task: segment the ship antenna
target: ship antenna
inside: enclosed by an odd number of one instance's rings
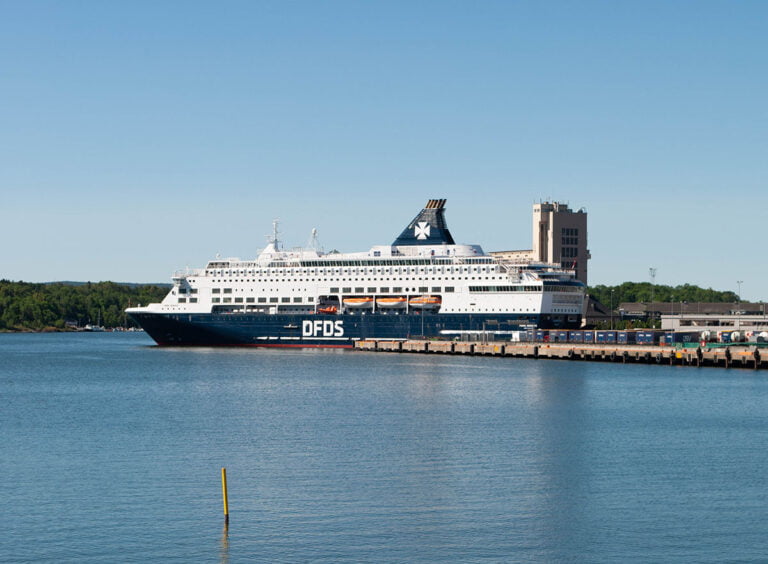
[[[318,232],[317,228],[312,228],[310,239],[308,243],[308,248],[319,252],[321,249],[319,242],[318,236]]]
[[[273,244],[275,251],[279,250],[279,241],[278,237],[279,229],[278,231],[279,218],[275,218],[272,223],[273,227],[273,233],[267,236],[268,243]]]

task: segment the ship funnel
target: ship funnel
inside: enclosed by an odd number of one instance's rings
[[[409,224],[391,246],[429,245],[456,244],[448,229],[444,216],[446,199],[430,199],[421,211]]]

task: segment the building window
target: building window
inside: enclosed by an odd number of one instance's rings
[[[220,298],[216,297],[212,298],[212,303],[220,303]]]
[[[281,297],[281,302],[284,303],[290,303],[290,298],[288,297],[283,297],[282,299]]]
[[[250,297],[246,298],[246,303],[254,303],[255,299],[253,297]]]
[[[278,302],[278,298],[276,297],[270,297],[269,299],[270,303],[276,303]]]
[[[234,301],[236,303],[243,303],[243,298],[237,297],[239,298],[235,298]]]
[[[178,303],[186,303],[186,298],[181,297],[179,298],[178,299]]]
[[[293,300],[294,303],[300,303],[302,302],[302,298],[300,297],[294,297]]]
[[[259,297],[258,299],[258,303],[266,303],[267,300],[266,297]]]
[[[189,302],[192,303],[197,303],[198,301],[199,300],[195,297],[191,297],[190,299],[189,297]]]
[[[220,293],[220,289],[218,288],[213,288],[212,291],[213,294],[218,294]]]
[[[578,245],[578,228],[561,228],[561,245]]]

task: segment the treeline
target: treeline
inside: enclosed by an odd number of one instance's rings
[[[605,306],[616,308],[619,303],[626,302],[683,302],[722,303],[739,301],[736,293],[731,291],[718,291],[710,288],[706,289],[693,285],[687,284],[675,286],[653,285],[648,282],[625,282],[616,286],[597,285],[589,288],[587,293]]]
[[[81,327],[87,324],[99,324],[107,328],[131,326],[132,324],[123,311],[128,307],[160,301],[167,293],[169,288],[155,285],[122,285],[111,282],[88,283],[80,284],[52,283],[48,284],[17,282],[6,280],[0,280],[0,331],[20,331],[63,330],[67,328],[67,322],[74,323]]]

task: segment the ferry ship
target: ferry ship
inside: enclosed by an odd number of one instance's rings
[[[578,328],[581,324],[585,288],[572,271],[553,264],[510,262],[486,254],[479,245],[455,243],[444,218],[446,199],[432,199],[390,245],[375,246],[363,253],[325,253],[316,248],[284,250],[279,242],[276,222],[267,245],[254,260],[214,259],[203,268],[175,273],[172,288],[162,302],[125,310],[159,345],[165,346],[352,347],[356,340],[372,338],[385,339],[431,338],[464,339],[484,333],[498,339],[510,338],[514,332],[539,328]]]

